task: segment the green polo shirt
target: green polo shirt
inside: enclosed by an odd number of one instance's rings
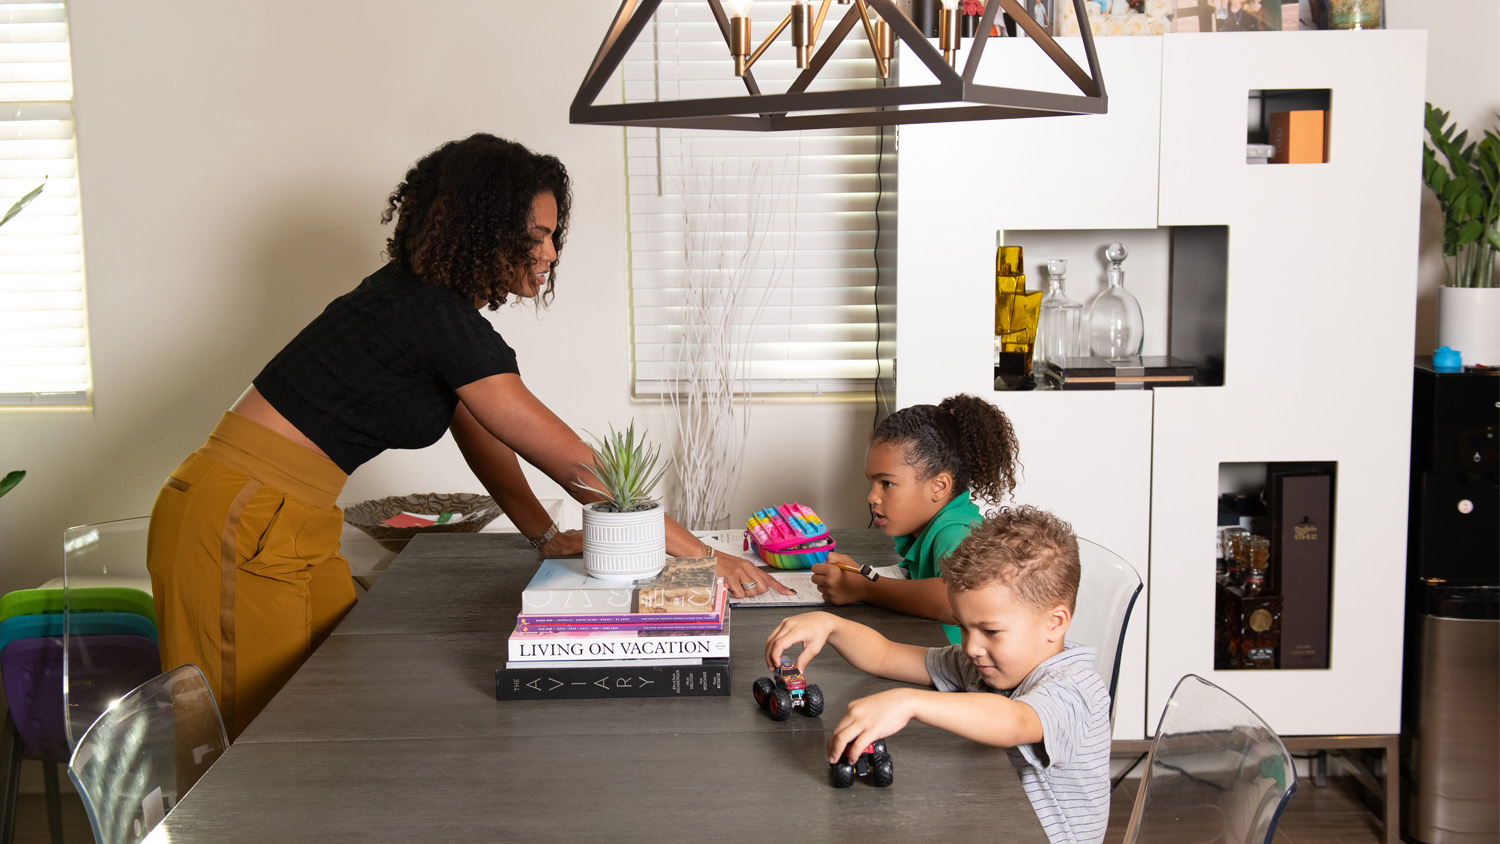
[[[895,550],[903,556],[902,566],[911,580],[941,577],[940,561],[948,556],[984,517],[979,508],[966,493],[954,497],[916,534],[894,537]],[[959,631],[955,625],[943,624],[944,631],[951,643],[959,643]]]

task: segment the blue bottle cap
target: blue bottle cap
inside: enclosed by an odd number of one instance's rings
[[[1433,354],[1433,366],[1436,371],[1460,371],[1462,367],[1461,352],[1452,349],[1445,345],[1435,350]]]

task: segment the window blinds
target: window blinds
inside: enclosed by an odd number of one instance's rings
[[[875,249],[880,135],[875,129],[758,133],[627,127],[626,131],[635,393],[642,396],[670,391],[692,353],[684,342],[715,343],[744,370],[753,392],[807,394],[868,390],[876,374]],[[621,65],[626,102],[739,95],[746,93],[706,1],[665,0]],[[868,42],[850,36],[811,89],[871,87],[876,84]],[[763,90],[782,90],[799,72],[785,31],[752,69]],[[775,28],[786,9],[763,3],[751,9],[756,44]],[[822,31],[827,34],[847,7],[835,4]]]
[[[90,382],[72,105],[72,88],[65,3],[59,2],[23,2],[0,0],[0,212],[45,180],[45,188],[35,200],[0,229],[0,406],[87,405]]]

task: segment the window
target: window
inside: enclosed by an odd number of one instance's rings
[[[16,407],[87,405],[90,386],[75,145],[73,129],[71,72],[65,4],[61,2],[24,2],[0,0],[0,211],[43,182],[44,190],[27,208],[0,229],[0,405]]]
[[[626,129],[635,394],[654,395],[672,389],[673,376],[682,373],[685,339],[731,344],[756,393],[818,394],[869,390],[876,375],[876,203],[879,195],[880,133],[873,129],[765,133],[635,128]],[[622,64],[626,101],[741,95],[744,91],[706,1],[665,0]],[[819,76],[837,87],[876,84],[868,43],[851,36]],[[785,32],[752,68],[764,90],[781,90],[798,73]],[[757,43],[777,25],[784,10],[762,3],[751,9]],[[824,32],[846,7],[835,5]]]

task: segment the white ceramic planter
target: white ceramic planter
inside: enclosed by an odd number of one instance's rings
[[[1437,342],[1459,352],[1464,365],[1482,364],[1492,366],[1500,365],[1500,288],[1461,288],[1444,286],[1438,290]]]
[[[629,581],[655,576],[664,566],[666,558],[665,543],[664,508],[658,503],[648,510],[620,513],[597,510],[596,503],[583,506],[583,555],[586,571],[590,576],[606,580]]]

